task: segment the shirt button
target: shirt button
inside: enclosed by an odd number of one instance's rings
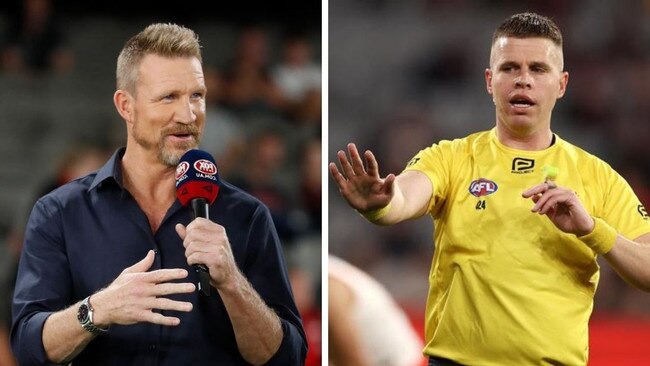
[[[149,346],[149,349],[153,351],[156,350],[156,345],[153,345]]]

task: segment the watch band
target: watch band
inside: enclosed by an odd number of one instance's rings
[[[77,317],[80,324],[83,329],[91,333],[99,335],[106,334],[109,330],[97,327],[93,322],[93,316],[94,310],[91,305],[89,300],[91,296],[87,296],[81,303],[78,309]]]

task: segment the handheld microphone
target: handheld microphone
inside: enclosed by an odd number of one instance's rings
[[[209,219],[209,205],[213,203],[217,197],[219,190],[219,177],[217,167],[213,157],[209,153],[197,149],[193,149],[185,153],[181,158],[177,167],[175,176],[176,180],[176,195],[182,205],[191,207],[193,220],[199,217]],[[207,296],[210,296],[210,279],[208,268],[203,264],[196,264],[192,266],[199,275],[199,283],[197,288]]]

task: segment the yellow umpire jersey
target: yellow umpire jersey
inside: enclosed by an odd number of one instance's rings
[[[644,208],[626,181],[603,161],[556,136],[554,144],[543,151],[525,151],[509,148],[499,142],[494,129],[451,141],[443,141],[419,152],[409,163],[405,170],[416,170],[428,175],[434,190],[429,205],[429,212],[434,221],[435,250],[430,273],[425,326],[425,354],[452,359],[466,365],[494,366],[515,365],[585,365],[588,357],[588,322],[599,277],[599,270],[595,253],[574,235],[560,232],[546,216],[531,212],[533,201],[522,197],[522,191],[544,181],[542,170],[545,164],[559,168],[556,184],[574,190],[589,213],[604,220],[626,238],[633,239],[650,231],[650,222]]]

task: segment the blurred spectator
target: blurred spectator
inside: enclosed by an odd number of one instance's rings
[[[38,194],[38,198],[46,194],[64,184],[76,179],[84,176],[99,169],[110,155],[110,152],[99,146],[78,144],[67,149],[58,160],[54,176],[48,181],[43,184]]]
[[[278,234],[284,243],[292,240],[295,233],[290,220],[291,203],[289,188],[290,184],[286,180],[281,173],[284,166],[287,152],[286,140],[280,132],[272,129],[264,129],[248,139],[246,158],[240,168],[230,180],[236,185],[257,198],[265,204],[269,209],[273,218]]]
[[[268,36],[267,31],[260,27],[250,27],[243,30],[239,36],[235,57],[229,65],[226,75],[226,94],[224,99],[229,107],[241,115],[275,113],[279,110],[283,102],[280,91],[270,78],[269,73]]]
[[[300,123],[314,123],[320,121],[321,111],[321,71],[319,66],[313,61],[311,45],[308,39],[304,36],[294,35],[285,40],[284,44],[282,61],[273,69],[272,76],[283,96],[285,104],[284,108],[293,119]]]
[[[215,158],[221,173],[226,175],[240,163],[245,149],[245,141],[246,137],[241,120],[238,116],[224,107],[225,89],[224,79],[222,74],[217,68],[206,67],[204,71],[205,82],[208,92],[206,96],[206,120],[201,144],[201,148],[211,153]]]
[[[72,69],[74,62],[74,57],[70,50],[65,47],[63,32],[55,17],[53,0],[22,0],[19,13],[11,17],[11,21],[9,25],[7,42],[2,51],[2,60],[3,70],[7,73],[18,73],[22,72],[39,74],[50,71],[57,73],[63,73]]]

